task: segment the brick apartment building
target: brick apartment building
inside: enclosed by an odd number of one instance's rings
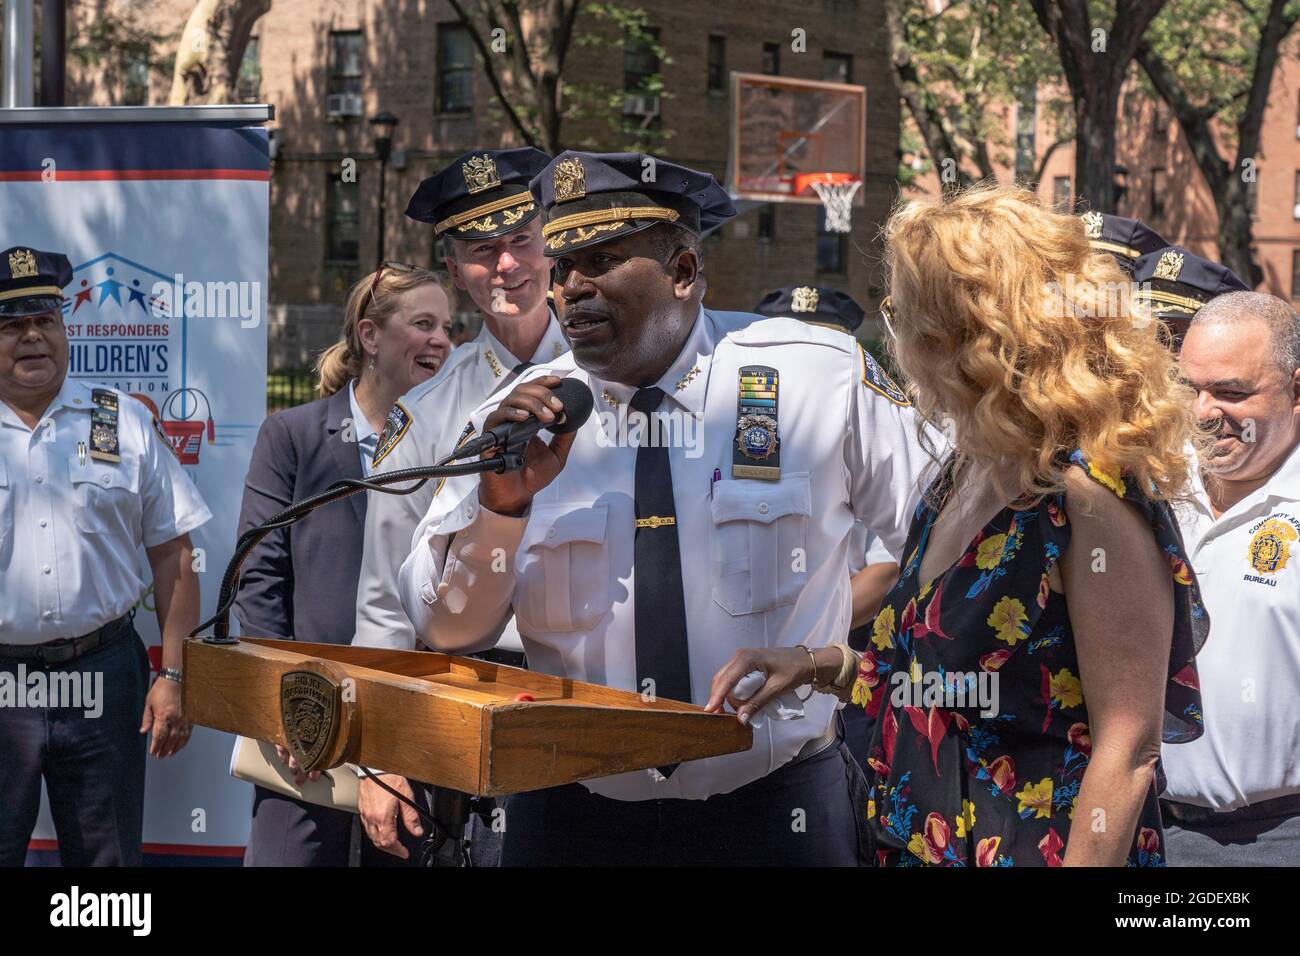
[[[1148,223],[1169,241],[1215,261],[1219,258],[1216,236],[1218,220],[1214,201],[1175,118],[1164,102],[1142,95],[1132,77],[1121,98],[1117,143],[1117,182],[1124,188],[1116,212]],[[1264,273],[1259,288],[1300,306],[1300,35],[1293,34],[1283,45],[1270,88],[1255,168],[1257,180],[1251,195],[1255,261]],[[1041,91],[1032,108],[1009,104],[1005,109],[1005,137],[1008,147],[998,168],[998,180],[1009,181],[1034,169],[1058,135],[1041,104],[1056,91]],[[1037,185],[1040,199],[1066,209],[1075,199],[1073,143],[1054,150]],[[932,172],[918,178],[907,194],[936,194],[939,182]]]
[[[270,256],[272,365],[303,365],[337,334],[345,288],[377,263],[378,162],[370,118],[385,110],[399,117],[386,182],[385,258],[441,266],[431,227],[401,215],[417,184],[449,159],[473,147],[518,145],[476,60],[471,38],[446,0],[277,0],[257,24],[241,76],[239,100],[274,104]],[[564,82],[617,102],[648,73],[661,72],[665,95],[656,102],[657,115],[622,116],[619,107],[589,110],[564,122],[564,141],[572,147],[613,150],[636,147],[635,125],[653,129],[658,137],[647,151],[724,177],[729,134],[729,72],[760,72],[854,83],[867,87],[867,174],[850,236],[825,234],[820,207],[779,203],[748,210],[706,242],[710,306],[748,310],[768,288],[791,283],[814,283],[842,287],[868,306],[880,299],[878,231],[897,193],[899,103],[886,57],[880,0],[818,0],[802,6],[771,0],[727,0],[701,5],[662,0],[638,0],[624,5],[642,9],[666,54],[662,64],[640,44],[627,42],[608,16],[580,15],[565,70]],[[147,56],[70,76],[70,104],[164,103],[171,83],[167,65],[192,5],[188,0],[157,0],[141,13],[155,33],[171,38]],[[794,53],[790,36],[797,27],[806,31],[806,50]],[[345,160],[355,160],[356,182],[344,182],[339,175]],[[74,30],[91,14],[86,5],[72,8]],[[473,309],[467,299],[457,305],[462,314]]]

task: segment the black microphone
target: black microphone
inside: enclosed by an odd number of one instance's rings
[[[479,455],[489,450],[500,448],[521,452],[531,438],[544,428],[557,435],[570,433],[581,427],[590,416],[594,408],[594,398],[590,389],[582,382],[573,378],[564,378],[551,390],[564,406],[553,423],[545,424],[532,414],[523,420],[502,422],[482,435],[458,447],[455,456],[459,460]]]

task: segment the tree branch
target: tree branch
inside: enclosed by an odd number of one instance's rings
[[[531,131],[527,129],[503,88],[490,51],[477,24],[470,18],[461,0],[449,0],[452,7],[468,31],[483,62],[486,75],[495,96],[507,115],[512,125],[520,135],[526,145],[535,147],[539,144]]]

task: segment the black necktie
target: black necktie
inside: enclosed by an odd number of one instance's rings
[[[644,692],[646,679],[653,680],[653,694],[658,698],[688,702],[692,701],[685,602],[669,453],[657,417],[653,415],[666,395],[660,388],[642,388],[633,395],[629,407],[647,418],[636,457],[635,488],[634,588],[637,689]],[[659,768],[665,776],[671,775],[677,764]]]

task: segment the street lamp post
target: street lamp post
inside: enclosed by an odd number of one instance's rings
[[[378,213],[377,269],[385,260],[386,171],[392,152],[392,139],[393,131],[400,121],[398,117],[388,111],[383,111],[369,120],[375,132],[375,151],[380,163]]]

